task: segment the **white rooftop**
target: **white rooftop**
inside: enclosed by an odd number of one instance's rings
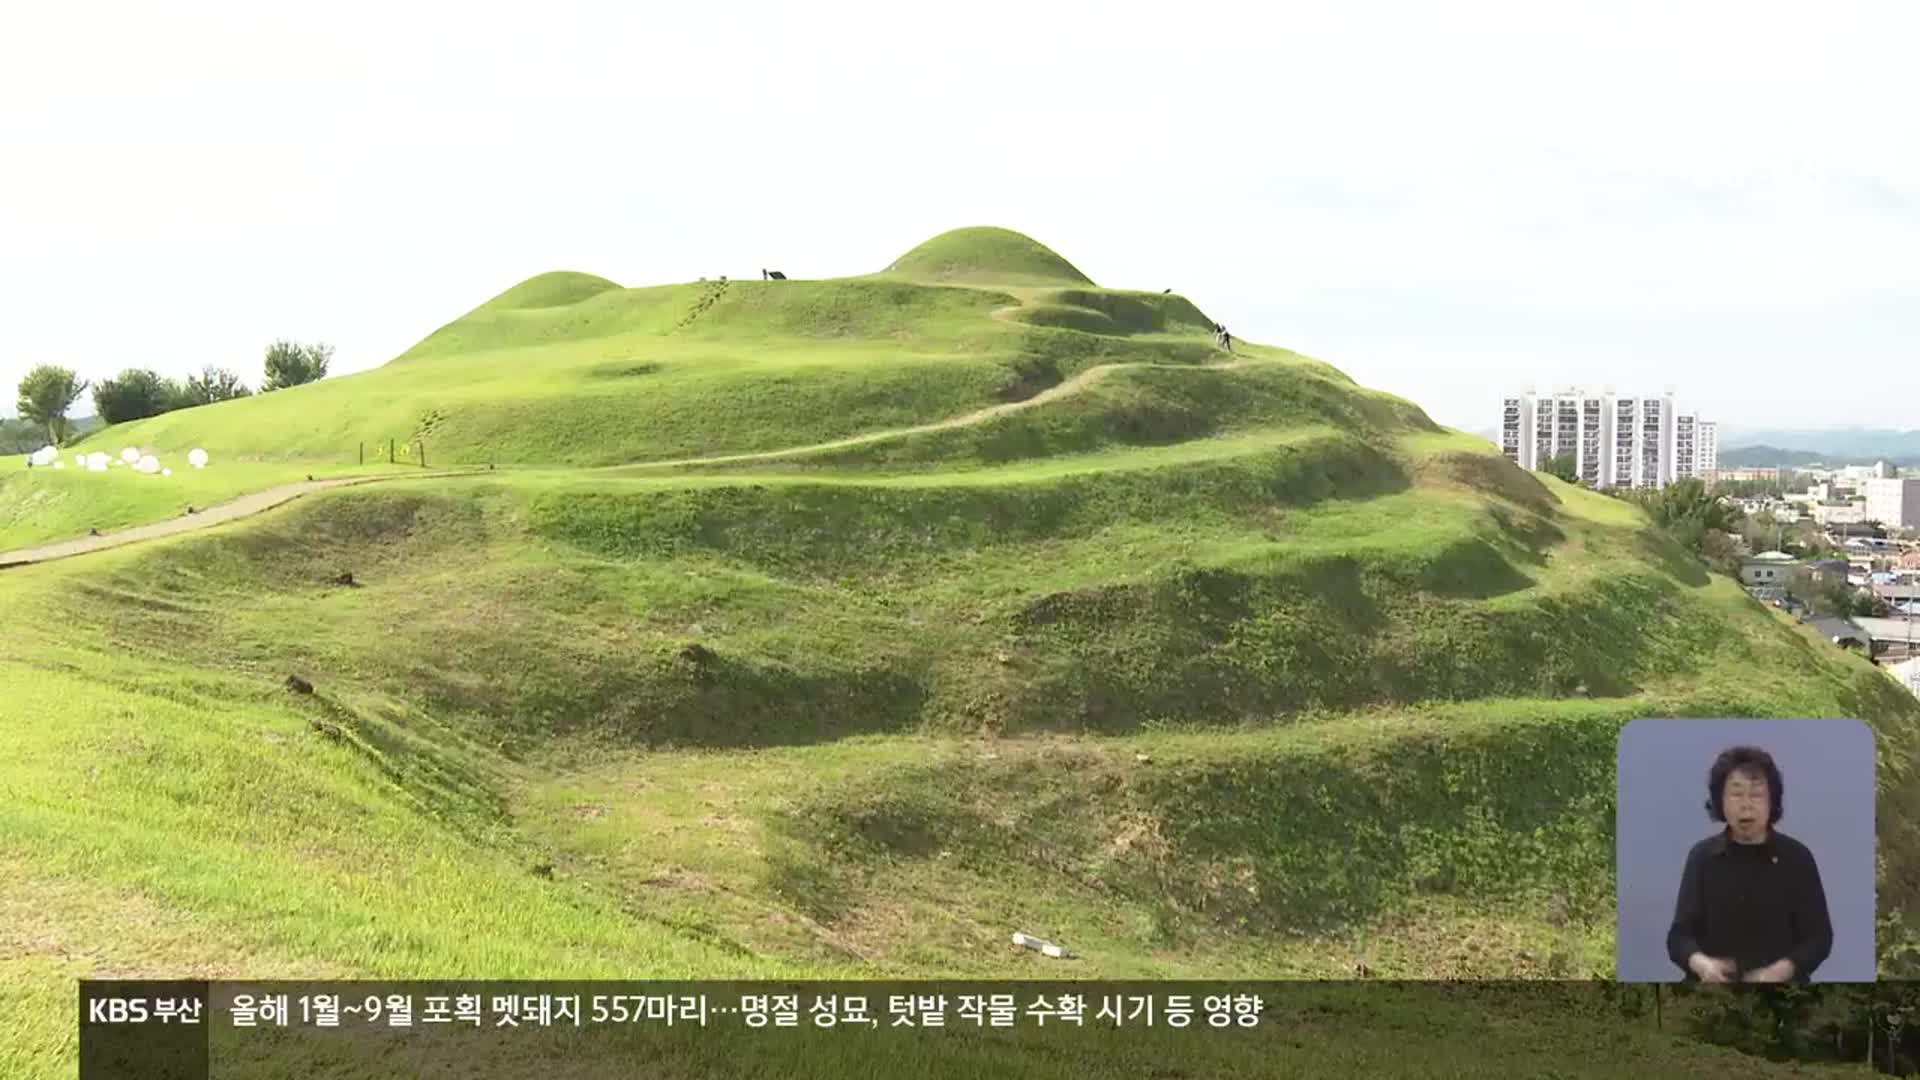
[[[1885,669],[1890,675],[1916,695],[1920,695],[1920,658],[1914,658],[1897,664],[1887,665]]]
[[[1886,641],[1902,641],[1907,639],[1909,631],[1909,620],[1904,617],[1891,617],[1887,618],[1856,616],[1850,620],[1874,639]],[[1920,642],[1920,616],[1911,620],[1911,632],[1913,641]]]

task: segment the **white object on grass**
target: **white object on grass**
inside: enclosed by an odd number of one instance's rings
[[[120,456],[120,460],[129,465],[137,463],[141,457],[140,451],[132,447],[123,448]]]
[[[149,454],[141,457],[136,466],[139,471],[150,474],[157,473],[160,467],[157,458],[153,455]]]
[[[208,454],[204,449],[196,448],[189,452],[188,457],[188,461],[191,466],[195,468],[202,468],[206,466],[208,462]]]
[[[1012,935],[1012,940],[1015,945],[1024,947],[1038,951],[1047,956],[1058,959],[1070,958],[1072,954],[1062,946],[1050,943],[1023,933],[1017,932]]]
[[[163,468],[160,474],[164,477],[171,477],[173,471],[169,468]]]
[[[96,451],[87,456],[88,467],[95,471],[104,471],[107,467],[109,459],[105,453]]]

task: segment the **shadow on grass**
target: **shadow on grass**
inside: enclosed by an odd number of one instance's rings
[[[1264,750],[1166,762],[1134,769],[1091,752],[1068,762],[1008,745],[998,759],[895,765],[803,795],[793,807],[766,817],[765,828],[784,853],[775,874],[792,896],[810,897],[815,915],[829,918],[856,905],[862,892],[887,892],[890,865],[936,859],[1017,891],[1089,888],[1142,906],[1171,941],[1226,932],[1256,935],[1327,934],[1365,923],[1410,897],[1437,894],[1504,905],[1561,892],[1575,917],[1599,917],[1611,897],[1613,757],[1617,729],[1633,712],[1590,707],[1553,720],[1399,739],[1361,753],[1351,748]]]
[[[428,817],[466,839],[483,844],[489,827],[507,820],[507,802],[495,791],[496,781],[448,746],[435,741],[451,738],[447,730],[429,733],[404,730],[404,725],[341,703],[328,693],[296,698],[298,709],[308,715],[317,746],[324,737],[355,752],[388,779]]]
[[[854,735],[905,731],[917,725],[929,696],[925,684],[909,672],[880,667],[800,670],[776,660],[737,656],[700,646],[665,655],[652,652],[636,657],[606,657],[587,667],[581,658],[525,655],[481,661],[481,673],[417,667],[404,674],[405,684],[434,711],[464,715],[487,727],[488,740],[517,759],[535,752],[555,737],[578,736],[624,745],[664,749],[680,747],[731,748],[812,745]]]
[[[1682,545],[1660,530],[1648,528],[1639,532],[1636,538],[1636,548],[1645,556],[1688,587],[1700,587],[1709,584],[1711,578],[1705,566]]]

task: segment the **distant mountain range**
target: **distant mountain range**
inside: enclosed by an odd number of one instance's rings
[[[1787,466],[1839,465],[1853,463],[1850,459],[1844,460],[1839,456],[1812,451],[1787,449],[1770,445],[1751,445],[1719,450],[1716,463],[1722,468],[1741,468]],[[1871,462],[1857,462],[1865,465]]]
[[[1728,429],[1721,431],[1719,461],[1721,465],[1744,466],[1827,464],[1870,464],[1881,459],[1896,464],[1920,464],[1920,430],[1850,429],[1785,429],[1763,430]]]

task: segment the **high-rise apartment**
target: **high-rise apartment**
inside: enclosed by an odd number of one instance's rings
[[[1685,413],[1675,416],[1674,461],[1672,475],[1674,479],[1694,477],[1710,483],[1717,477],[1717,427],[1715,422],[1701,419],[1697,413]]]
[[[1717,473],[1717,432],[1713,422],[1702,420],[1697,413],[1677,414],[1672,396],[1634,397],[1567,389],[1551,395],[1524,393],[1504,398],[1500,444],[1505,455],[1523,468],[1539,469],[1552,457],[1570,456],[1577,476],[1590,487],[1662,487],[1683,475],[1712,479]]]

